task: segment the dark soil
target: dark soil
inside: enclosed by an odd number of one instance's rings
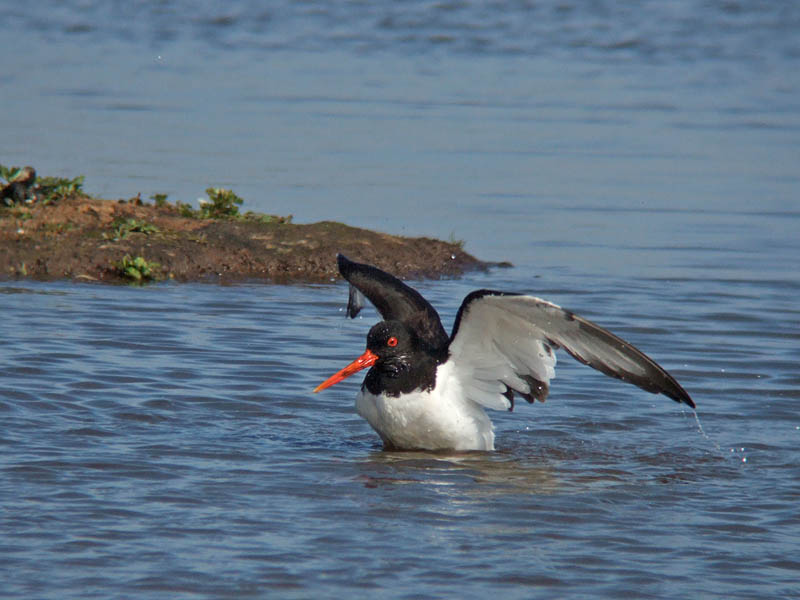
[[[155,270],[158,279],[223,282],[256,281],[285,283],[300,282],[327,282],[339,277],[334,256],[340,252],[357,261],[371,263],[402,278],[433,278],[457,276],[469,270],[482,269],[488,266],[462,250],[461,245],[427,238],[400,237],[352,227],[336,222],[293,224],[277,216],[269,223],[254,219],[207,219],[187,218],[173,205],[156,206],[138,201],[112,201],[74,195],[49,205],[39,202],[0,207],[0,280],[23,278],[119,282],[131,281],[118,266],[123,257],[141,257],[159,265]],[[119,236],[113,223],[133,219],[158,228],[153,233],[129,232]]]

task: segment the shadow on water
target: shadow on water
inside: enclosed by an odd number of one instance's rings
[[[417,451],[399,452],[377,451],[369,454],[361,467],[371,472],[362,475],[366,487],[373,488],[390,485],[422,484],[432,486],[454,487],[460,493],[492,494],[525,493],[547,494],[556,491],[560,487],[551,465],[505,453],[471,452],[431,452]]]
[[[611,444],[595,444],[577,434],[561,446],[543,445],[530,446],[526,440],[518,441],[511,446],[494,452],[373,451],[357,464],[360,473],[358,478],[366,488],[417,485],[435,488],[441,492],[474,497],[496,497],[510,495],[545,495],[560,494],[577,495],[618,488],[628,489],[632,493],[647,486],[691,483],[715,478],[732,479],[739,477],[741,465],[738,457],[726,455],[721,449],[711,447],[706,440],[698,440],[697,445],[668,448],[636,442]]]

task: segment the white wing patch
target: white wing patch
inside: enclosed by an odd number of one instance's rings
[[[545,333],[530,320],[530,315],[521,314],[508,300],[525,298],[527,302],[547,303],[537,298],[520,296],[487,296],[471,301],[462,316],[458,332],[449,347],[451,360],[465,395],[471,400],[488,408],[497,409],[510,409],[514,405],[509,390],[543,400],[546,396],[549,382],[555,375],[556,355],[547,343]]]

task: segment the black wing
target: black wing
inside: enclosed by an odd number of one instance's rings
[[[418,292],[395,277],[373,266],[352,262],[340,253],[337,257],[338,268],[342,276],[374,305],[384,320],[395,320],[403,322],[414,330],[420,339],[434,349],[442,350],[447,346],[449,339],[442,325],[437,311]],[[351,291],[348,303],[348,315],[352,318],[357,315],[361,307],[358,295]]]

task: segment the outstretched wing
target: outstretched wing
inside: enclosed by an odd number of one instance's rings
[[[352,288],[364,295],[376,308],[384,320],[396,320],[404,322],[416,332],[419,338],[433,349],[442,350],[447,346],[449,339],[442,325],[437,311],[416,291],[395,277],[373,266],[353,262],[339,253],[337,260],[339,270],[342,275],[351,285],[347,313],[353,319],[360,311],[363,301]]]
[[[555,376],[555,349],[562,348],[577,360],[611,376],[633,384],[649,392],[663,394],[680,403],[696,407],[689,395],[669,373],[632,345],[599,326],[556,305],[536,297],[485,290],[480,290],[467,295],[459,309],[448,349],[455,373],[466,395],[476,402],[492,408],[513,408],[513,393],[517,393],[530,402],[536,399],[544,401],[549,389],[549,380]]]

